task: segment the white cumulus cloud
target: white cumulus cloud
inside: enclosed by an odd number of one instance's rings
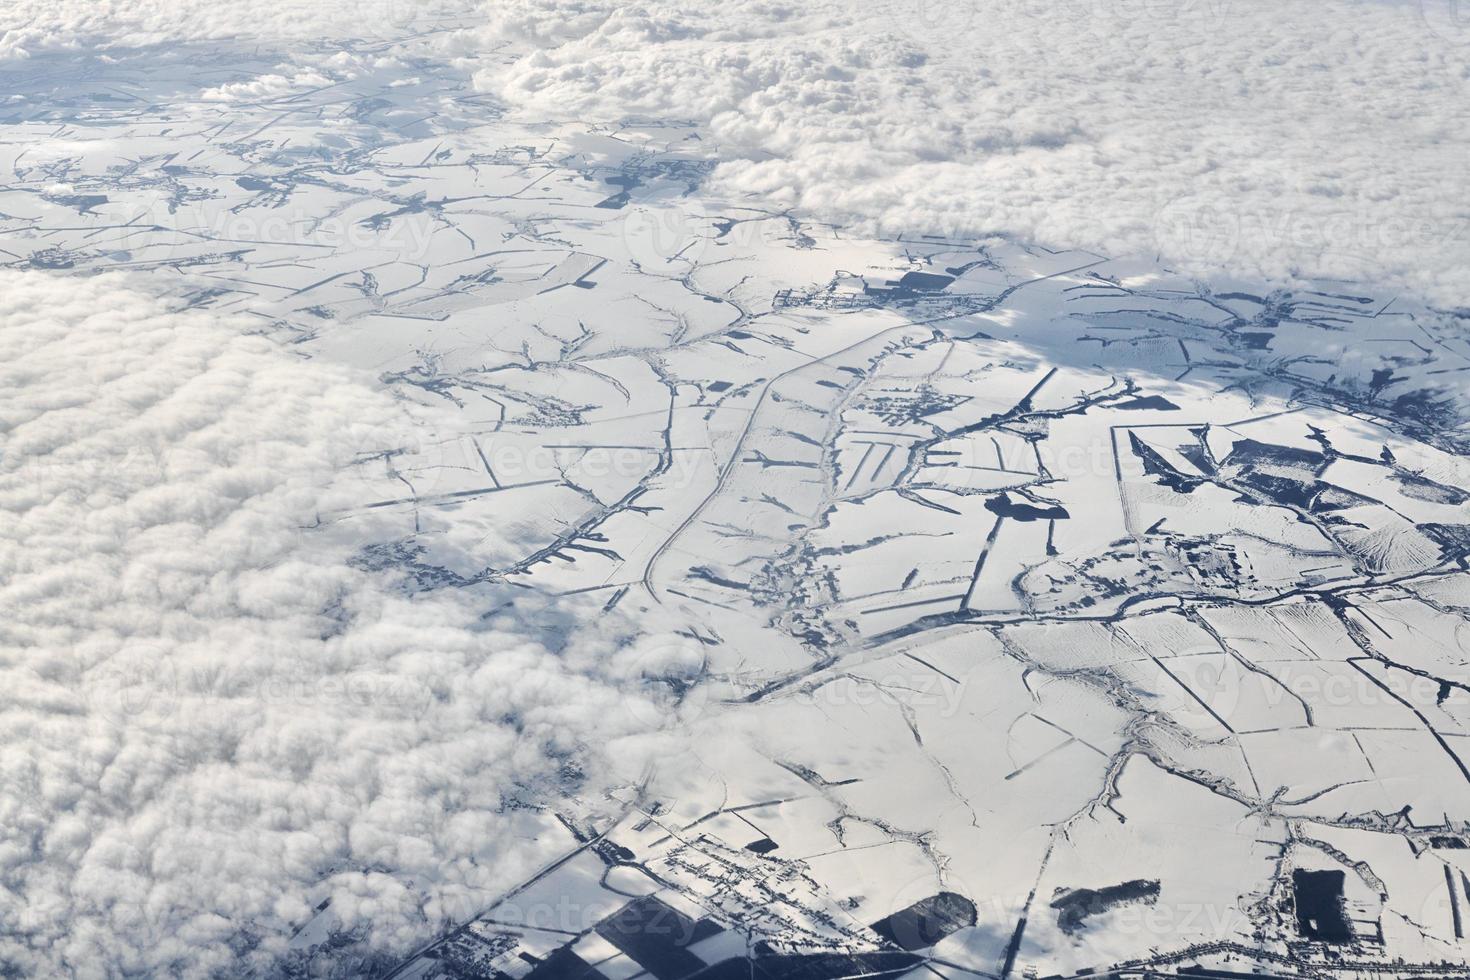
[[[51,51],[88,51],[174,42],[238,39],[253,43],[333,37],[396,36],[443,18],[477,10],[478,0],[226,0],[9,0],[0,7],[0,61]]]
[[[246,82],[229,83],[201,91],[199,98],[204,100],[226,102],[274,98],[296,90],[328,85],[332,80],[314,71],[304,71],[289,76],[278,74],[270,74],[259,76]]]
[[[1398,3],[1369,0],[874,0],[826,0],[800,5],[754,0],[709,5],[678,0],[514,0],[496,6],[490,39],[512,42],[516,57],[487,59],[476,79],[528,118],[672,116],[703,122],[721,160],[714,186],[884,233],[1004,233],[1050,245],[1164,256],[1197,272],[1371,279],[1455,304],[1470,300],[1470,171],[1463,167],[1470,141],[1470,29],[1434,0]]]
[[[235,976],[277,962],[293,929],[327,896],[342,928],[368,937],[373,948],[402,951],[469,912],[545,857],[516,800],[556,796],[584,768],[583,795],[595,799],[600,782],[628,778],[615,760],[638,758],[623,739],[659,722],[661,713],[620,688],[656,650],[626,645],[626,623],[552,608],[482,617],[504,599],[455,589],[413,596],[351,560],[373,528],[331,520],[364,491],[340,475],[355,454],[401,432],[405,423],[395,402],[341,370],[293,357],[234,323],[167,307],[110,276],[83,280],[0,272],[0,630],[0,972],[29,976]]]

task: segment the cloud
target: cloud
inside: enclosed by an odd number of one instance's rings
[[[301,89],[324,86],[331,83],[331,79],[312,70],[291,75],[271,74],[259,76],[247,82],[231,83],[204,90],[200,93],[199,98],[206,101],[241,101],[274,98]]]
[[[352,560],[379,529],[333,518],[366,493],[348,464],[405,436],[404,409],[344,371],[291,356],[232,322],[164,305],[111,276],[81,280],[3,271],[0,289],[0,691],[0,971],[28,976],[239,975],[274,964],[315,903],[328,896],[343,929],[400,953],[533,868],[555,844],[520,807],[574,790],[595,801],[600,787],[637,775],[637,738],[665,716],[626,686],[663,661],[656,638],[630,644],[631,624],[544,602],[485,616],[507,599],[480,589],[410,594]]]
[[[402,33],[431,26],[484,24],[443,42],[440,50],[480,63],[476,81],[530,119],[677,117],[702,122],[720,161],[713,190],[792,207],[872,233],[1004,234],[1057,247],[1090,247],[1116,254],[1158,255],[1196,274],[1361,279],[1410,290],[1443,305],[1470,302],[1470,175],[1463,166],[1470,123],[1470,30],[1447,0],[1052,0],[875,0],[828,0],[800,5],[744,0],[712,6],[687,0],[322,0],[262,4],[247,0],[20,0],[0,11],[0,61],[33,53],[229,38],[267,41]],[[279,94],[289,79],[266,77],[219,97]]]
[[[396,36],[438,20],[478,10],[479,0],[218,0],[8,0],[0,9],[0,61],[50,51],[103,51],[111,47],[134,47],[163,43],[233,39],[268,42],[333,37]]]
[[[744,0],[714,6],[669,0],[629,3],[516,0],[498,6],[486,40],[512,43],[519,57],[487,59],[476,80],[528,118],[679,117],[701,122],[720,159],[712,190],[792,206],[875,233],[1003,233],[1053,246],[1164,256],[1191,271],[1285,278],[1295,275],[1366,279],[1414,290],[1443,304],[1470,300],[1470,174],[1463,165],[1470,122],[1470,33],[1433,3],[1329,2],[1314,0],[1002,0],[782,3]]]
[[[1470,122],[1470,28],[1449,0],[1237,0],[820,0],[811,4],[740,0],[714,5],[686,0],[287,0],[269,5],[247,0],[19,0],[0,11],[0,59],[56,50],[91,51],[155,43],[236,38],[253,42],[402,33],[458,25],[436,43],[440,53],[478,64],[477,84],[532,121],[649,116],[687,118],[700,123],[717,160],[711,191],[798,209],[870,233],[1003,234],[1052,246],[1155,256],[1201,276],[1364,279],[1451,306],[1470,302],[1470,174],[1463,165]],[[285,76],[237,83],[265,95],[284,92]]]

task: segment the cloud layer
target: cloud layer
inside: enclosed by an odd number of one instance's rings
[[[744,0],[713,5],[685,0],[289,0],[265,5],[249,0],[19,0],[0,11],[0,61],[35,53],[222,38],[264,41],[410,33],[458,25],[465,28],[440,48],[479,66],[477,82],[529,119],[679,117],[702,123],[721,162],[714,188],[880,233],[1006,234],[1056,247],[1092,247],[1113,254],[1157,254],[1197,274],[1368,279],[1446,304],[1470,303],[1470,174],[1464,166],[1470,129],[1470,26],[1451,0],[1272,0],[826,0],[800,5]]]
[[[411,598],[350,561],[371,527],[329,520],[363,491],[337,477],[353,457],[401,434],[406,422],[389,397],[332,368],[294,358],[231,323],[165,307],[112,277],[70,281],[39,273],[0,273],[0,690],[0,971],[27,976],[232,975],[275,961],[314,903],[327,896],[344,928],[370,931],[374,947],[400,951],[429,937],[447,916],[461,919],[544,857],[520,805],[574,786],[595,800],[598,782],[626,777],[611,758],[638,756],[616,740],[660,718],[618,690],[644,656],[616,618],[578,616],[598,625],[572,628],[555,608],[481,618],[494,597],[449,592]]]
[[[523,55],[486,64],[477,81],[529,118],[672,116],[704,122],[723,161],[715,185],[883,233],[1004,233],[1054,246],[1162,255],[1201,273],[1359,278],[1404,286],[1447,304],[1470,301],[1470,172],[1463,166],[1470,129],[1470,29],[1440,3],[1322,2],[1315,0],[979,0],[857,3],[841,0],[795,6],[758,0],[725,3],[516,0],[496,6],[488,39],[513,42]]]
[[[112,47],[136,47],[154,44],[238,38],[252,43],[332,37],[397,36],[441,17],[476,9],[478,0],[210,0],[8,0],[0,9],[0,61],[55,51],[91,52]]]

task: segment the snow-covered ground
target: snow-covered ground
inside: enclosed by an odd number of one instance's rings
[[[368,976],[631,980],[642,977],[1052,976],[1194,967],[1294,976],[1462,975],[1470,962],[1470,673],[1470,342],[1463,310],[1466,37],[1442,5],[1249,3],[673,4],[382,2],[270,6],[30,3],[0,12],[0,524],[0,969],[19,976]]]

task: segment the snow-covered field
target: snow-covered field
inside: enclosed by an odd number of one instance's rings
[[[465,2],[20,2],[0,14],[0,975],[28,977],[380,977],[586,980],[1222,974],[1462,977],[1470,967],[1470,375],[1465,158],[1470,35],[1452,4],[1090,0],[884,4]]]

